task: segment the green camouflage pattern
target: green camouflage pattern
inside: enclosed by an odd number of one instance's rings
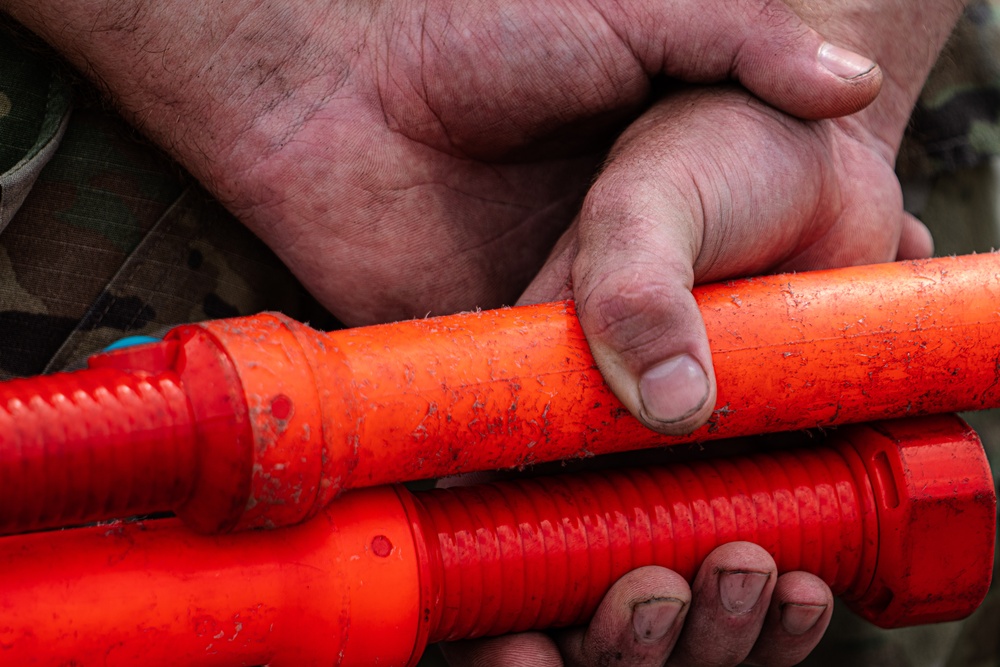
[[[914,109],[908,131],[900,150],[897,169],[902,179],[926,178],[945,172],[975,166],[988,157],[1000,153],[1000,57],[1000,0],[976,0],[969,5],[929,78]]]
[[[0,174],[8,174],[34,158],[30,168],[17,173],[26,196],[0,237],[0,379],[76,367],[90,354],[124,335],[157,334],[177,323],[276,309],[325,329],[337,326],[265,246],[200,189],[192,179],[100,105],[92,91],[54,64],[51,56],[7,39],[0,31]],[[1000,59],[1000,0],[972,3],[921,96],[900,154],[898,169],[909,209],[931,226],[941,255],[1000,247],[1000,173],[991,157],[1000,153]],[[994,587],[983,606],[967,621],[891,631],[878,630],[840,607],[820,648],[803,663],[810,666],[1000,667],[1000,586]],[[982,436],[997,471],[1000,460],[1000,417],[983,413],[968,416]],[[422,666],[444,665],[432,648]],[[75,92],[76,108],[69,116],[69,90]]]
[[[20,207],[45,164],[51,159],[68,124],[72,95],[71,88],[51,65],[48,59],[38,53],[22,48],[14,38],[5,39],[4,31],[0,29],[0,60],[4,65],[0,79],[0,232]]]

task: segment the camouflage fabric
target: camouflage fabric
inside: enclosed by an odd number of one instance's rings
[[[46,163],[51,159],[68,123],[70,113],[71,89],[56,73],[45,58],[19,47],[14,40],[0,38],[0,61],[5,64],[0,82],[0,232],[4,228],[21,204]]]
[[[933,177],[941,173],[975,166],[988,157],[1000,153],[1000,57],[1000,0],[975,0],[968,6],[924,88],[912,115],[909,130],[900,151],[897,169],[902,180]]]
[[[0,36],[0,256],[0,379],[74,367],[90,354],[125,334],[156,334],[177,323],[272,309],[329,329],[336,325],[264,245],[200,190],[189,177],[94,100],[95,96],[78,82],[67,83],[49,57]],[[1000,59],[1000,0],[973,2],[921,97],[897,163],[908,207],[933,229],[939,253],[966,252],[1000,246],[1000,169],[991,157],[1000,153]],[[839,608],[830,632],[805,665],[1000,667],[1000,586],[994,587],[982,608],[964,622],[882,632]],[[969,416],[983,437],[996,469],[1000,469],[1000,418],[989,413]],[[432,649],[422,666],[443,665]],[[76,94],[76,110],[69,114],[70,91]]]

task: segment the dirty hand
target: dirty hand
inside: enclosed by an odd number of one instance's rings
[[[881,86],[882,74],[872,61],[826,43],[782,2],[770,0],[504,1],[465,3],[442,0],[384,3],[261,3],[254,0],[232,0],[193,20],[187,0],[97,2],[93,0],[0,0],[2,8],[43,36],[103,87],[128,117],[182,163],[271,246],[317,297],[347,324],[360,324],[512,303],[541,266],[555,241],[571,222],[595,170],[615,135],[648,104],[653,77],[711,81],[733,78],[770,103],[800,117],[815,118],[850,113],[871,102]]]
[[[521,301],[527,303],[574,297],[583,329],[602,373],[620,399],[651,428],[668,433],[684,433],[703,423],[715,405],[714,371],[705,328],[690,288],[695,284],[760,273],[881,262],[924,256],[933,250],[928,231],[902,210],[900,187],[893,171],[894,153],[868,131],[860,118],[805,122],[783,115],[738,89],[704,88],[679,92],[659,102],[625,132],[612,149],[608,162],[588,193],[579,216]]]
[[[922,257],[933,251],[927,228],[903,211],[900,187],[892,167],[912,105],[962,3],[932,0],[917,3],[868,5],[858,0],[830,0],[825,7],[853,8],[853,23],[826,16],[822,27],[876,55],[888,78],[876,103],[846,118],[806,122],[787,116],[737,88],[716,87],[675,91],[654,104],[618,138],[570,230],[561,238],[546,265],[522,297],[521,304],[573,297],[591,349],[607,382],[629,410],[651,428],[669,434],[687,433],[705,422],[715,405],[716,388],[706,331],[690,289],[696,284],[777,271],[814,269]],[[899,20],[898,10],[934,30],[910,40],[879,27]]]
[[[819,641],[830,620],[833,602],[829,588],[815,576],[800,571],[777,576],[774,561],[761,547],[740,541],[718,547],[706,558],[691,588],[678,574],[660,567],[642,567],[623,576],[608,592],[588,627],[545,633],[534,632],[442,645],[442,650],[452,667],[596,667],[604,665],[627,665],[631,667],[730,667],[745,661],[772,667],[792,666],[803,660]]]

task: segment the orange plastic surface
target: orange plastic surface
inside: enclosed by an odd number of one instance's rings
[[[157,510],[175,510],[199,531],[290,525],[313,515],[342,490],[683,442],[925,414],[1000,406],[1000,255],[987,254],[742,280],[695,289],[713,349],[719,400],[709,424],[687,438],[665,438],[643,428],[610,393],[595,366],[571,304],[564,303],[464,314],[324,334],[273,313],[178,327],[161,343],[95,356],[91,370],[0,384],[0,531],[16,531]]]
[[[988,590],[992,569],[996,502],[989,469],[975,434],[953,415],[848,428],[803,448],[721,460],[523,480],[413,494],[398,486],[347,493],[313,519],[293,528],[198,537],[174,519],[0,538],[0,664],[122,667],[270,665],[274,667],[413,665],[427,642],[581,623],[590,617],[609,586],[625,572],[648,563],[668,566],[691,580],[703,558],[717,545],[736,540],[756,541],[774,555],[779,571],[805,569],[818,574],[868,618],[887,626],[957,619],[973,611]]]
[[[421,618],[417,566],[409,522],[392,488],[384,487],[346,496],[335,512],[287,531],[246,533],[213,539],[192,532],[175,518],[6,537],[0,543],[0,665],[150,666],[267,665],[292,667],[379,664],[379,655],[412,655]],[[332,519],[346,520],[347,529],[337,529]],[[379,544],[391,544],[388,556]]]
[[[524,465],[660,445],[934,413],[979,409],[1000,405],[1000,255],[987,254],[742,280],[695,289],[711,343],[719,391],[711,422],[690,436],[666,438],[643,428],[611,393],[598,372],[570,302],[474,313],[321,334],[274,314],[202,325],[228,353],[241,378],[254,421],[259,463],[244,526],[272,525],[261,500],[284,499],[274,510],[290,517],[289,496],[302,506],[299,517],[316,510],[341,489]],[[277,399],[296,422],[284,422],[267,409]],[[281,340],[297,339],[300,348],[271,342],[282,328]],[[300,467],[285,450],[302,453],[308,463]]]

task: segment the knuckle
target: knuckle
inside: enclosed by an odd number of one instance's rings
[[[780,32],[789,30],[799,33],[804,27],[803,21],[788,7],[784,0],[745,0],[741,3],[744,12],[751,25],[759,27],[766,27]]]
[[[589,336],[611,345],[629,366],[636,370],[653,349],[668,335],[673,324],[675,299],[671,297],[675,287],[660,277],[662,268],[651,274],[634,265],[596,277],[583,291],[585,296],[580,306],[580,315]]]
[[[788,58],[806,43],[813,31],[781,0],[746,0],[741,3],[745,24],[748,28],[743,42],[734,57],[733,70],[737,70]]]
[[[592,327],[593,332],[599,335],[612,335],[622,330],[630,331],[652,316],[651,310],[656,310],[655,305],[662,297],[664,289],[654,281],[645,279],[641,271],[634,267],[629,267],[611,272],[597,278],[590,288],[581,307]]]
[[[633,147],[649,138],[647,134],[633,129],[621,137],[614,148],[609,162],[585,198],[581,208],[580,217],[585,220],[597,221],[606,220],[618,220],[633,216],[635,211],[641,208],[649,197],[644,181],[646,176],[645,161],[634,153]]]

